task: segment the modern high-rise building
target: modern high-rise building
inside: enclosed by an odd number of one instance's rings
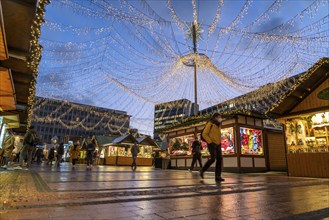
[[[155,105],[154,122],[154,130],[156,134],[156,130],[163,128],[168,125],[172,124],[188,116],[189,116],[193,115],[194,107],[194,103],[187,99],[182,99],[173,101],[170,102],[162,103]]]
[[[61,100],[38,97],[36,97],[35,104],[33,110],[32,122],[42,142],[49,143],[52,137],[57,136],[60,140],[65,136],[86,137],[91,137],[94,135],[123,135],[129,132],[130,116],[124,111],[109,109],[87,105],[74,103]]]

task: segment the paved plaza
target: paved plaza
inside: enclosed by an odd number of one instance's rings
[[[196,172],[191,173],[187,171],[177,170],[163,170],[146,167],[139,167],[134,173],[128,167],[100,166],[87,170],[85,165],[80,165],[73,170],[69,163],[63,163],[60,168],[44,165],[34,166],[29,170],[0,170],[0,219],[65,219],[148,219],[152,220],[161,219],[312,219],[329,219],[329,179],[301,178],[288,177],[283,173],[240,174],[224,173],[225,182],[216,185],[214,178],[214,174],[210,172],[205,174],[205,179],[201,180]]]

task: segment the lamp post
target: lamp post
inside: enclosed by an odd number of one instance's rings
[[[194,103],[194,115],[196,116],[198,112],[197,103],[197,80],[196,61],[197,48],[196,47],[196,27],[194,23],[192,28],[193,34],[192,33],[193,38],[193,50],[195,55],[194,60],[194,94],[195,98]]]

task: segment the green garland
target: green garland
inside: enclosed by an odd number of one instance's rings
[[[29,94],[27,104],[27,131],[31,125],[32,119],[34,99],[35,99],[36,81],[37,80],[39,63],[41,59],[42,47],[38,42],[41,33],[40,29],[43,22],[44,22],[45,6],[50,3],[50,0],[40,0],[37,7],[35,17],[32,24],[31,31],[31,38],[30,42],[31,48],[31,52],[28,58],[27,65],[28,67],[32,72],[33,79],[31,80],[29,90]]]

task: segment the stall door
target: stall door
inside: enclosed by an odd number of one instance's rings
[[[269,169],[272,171],[286,171],[287,169],[285,153],[285,146],[283,133],[273,132],[268,131],[267,134],[268,149],[269,161]]]

